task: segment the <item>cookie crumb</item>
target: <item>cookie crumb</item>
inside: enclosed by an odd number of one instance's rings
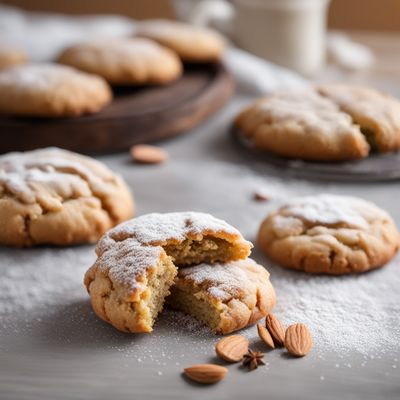
[[[150,145],[140,144],[132,146],[130,150],[130,154],[133,160],[138,163],[153,164],[158,164],[167,161],[168,157],[168,153],[163,149],[159,147]]]

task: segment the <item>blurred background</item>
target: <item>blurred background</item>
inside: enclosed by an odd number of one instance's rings
[[[154,17],[173,18],[176,16],[176,11],[172,0],[150,0],[144,1],[136,0],[98,0],[94,1],[90,0],[71,1],[67,0],[60,0],[56,1],[52,0],[4,0],[3,4],[18,6],[27,10],[46,11],[50,11],[74,14],[91,14],[95,13],[116,14],[120,14],[139,19],[154,18]],[[330,6],[328,21],[328,27],[335,29],[366,30],[391,31],[400,31],[400,0],[332,0]],[[184,2],[196,4],[196,0],[182,0]]]

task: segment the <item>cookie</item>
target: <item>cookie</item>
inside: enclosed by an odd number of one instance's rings
[[[0,72],[0,113],[18,116],[45,117],[76,117],[84,114],[97,112],[112,100],[112,92],[108,85],[101,77],[81,72],[72,68],[55,64],[28,64],[9,68]]]
[[[27,58],[25,53],[23,50],[16,48],[0,45],[0,70],[5,69],[12,66],[26,63],[27,62]]]
[[[248,259],[219,264],[202,264],[190,267],[179,269],[175,282],[171,289],[171,295],[167,300],[168,304],[173,308],[184,312],[195,317],[210,327],[211,330],[218,334],[227,334],[251,325],[268,314],[275,304],[276,300],[274,289],[269,279],[269,272],[249,258]]]
[[[345,84],[326,84],[318,87],[319,92],[339,106],[341,110],[351,116],[354,122],[360,126],[361,131],[365,136],[370,145],[372,150],[379,152],[387,152],[400,149],[400,101],[389,95],[370,88],[356,86],[352,86]]]
[[[258,243],[266,255],[282,266],[311,273],[322,273],[336,275],[364,272],[384,265],[392,259],[398,250],[400,242],[400,237],[397,229],[391,217],[384,211],[372,203],[358,198],[353,197],[323,194],[323,195],[306,197],[294,199],[266,218],[261,225],[258,235]]]
[[[192,212],[161,214],[155,213],[141,216],[121,224],[106,233],[98,243],[96,250],[98,258],[85,274],[84,282],[89,293],[94,311],[101,318],[121,331],[132,332],[151,332],[156,318],[163,306],[177,272],[177,268],[203,263],[226,262],[245,258],[249,255],[252,245],[243,239],[242,235],[234,228],[225,222],[207,214]]]
[[[150,40],[142,38],[115,38],[87,42],[75,45],[67,49],[59,56],[58,61],[61,63],[70,65],[84,71],[97,74],[101,76],[113,85],[133,85],[166,84],[175,80],[181,76],[182,72],[182,66],[179,57],[172,51]]]
[[[365,137],[349,115],[341,111],[335,103],[319,94],[312,88],[306,90],[282,92],[260,99],[243,110],[235,120],[235,125],[243,137],[255,148],[268,151],[284,157],[307,160],[324,161],[334,161],[358,159],[368,156],[369,146]]]
[[[175,51],[181,58],[185,62],[199,63],[208,62],[215,62],[221,59],[224,51],[224,42],[221,36],[216,32],[207,28],[194,26],[180,22],[164,20],[148,20],[138,24],[138,28],[136,34],[141,37],[149,38]]]
[[[22,153],[9,153],[0,157],[0,244],[16,246],[30,246],[42,244],[68,245],[95,242],[106,230],[131,217],[133,213],[133,200],[124,181],[101,163],[93,159],[71,152],[55,148],[48,148]]]

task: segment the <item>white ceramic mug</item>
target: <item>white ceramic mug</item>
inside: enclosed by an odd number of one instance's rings
[[[180,15],[190,22],[198,24],[210,24],[224,31],[242,48],[268,60],[292,69],[305,75],[313,75],[324,65],[325,55],[326,18],[329,0],[234,0],[230,3],[224,0],[198,0],[193,2],[190,12],[186,11],[186,16]]]

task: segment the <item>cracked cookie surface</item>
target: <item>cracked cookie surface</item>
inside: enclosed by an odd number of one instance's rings
[[[337,161],[361,159],[368,156],[371,151],[385,152],[400,149],[400,100],[372,89],[349,85],[327,84],[302,90],[280,92],[260,99],[244,109],[235,119],[235,125],[243,137],[255,148],[268,151],[284,157],[315,161]]]
[[[399,232],[390,216],[384,211],[372,203],[355,197],[332,195],[323,195],[306,197],[294,199],[266,218],[261,225],[258,234],[258,243],[266,255],[282,266],[311,273],[323,273],[336,275],[362,272],[383,266],[392,259],[398,250],[400,242]]]
[[[177,212],[162,214],[156,213],[144,215],[123,223],[107,232],[99,241],[96,248],[97,259],[93,266],[89,268],[85,275],[84,282],[90,296],[93,309],[99,317],[120,330],[130,332],[150,332],[158,313],[162,310],[165,298],[169,293],[178,269],[190,265],[204,263],[226,262],[245,258],[249,255],[252,245],[243,238],[240,232],[225,222],[208,214],[196,212]]]
[[[124,181],[101,163],[88,157],[56,148],[47,148],[21,153],[10,153],[0,156],[0,218],[2,222],[0,229],[0,244],[17,246],[30,246],[40,244],[70,245],[80,243],[95,242],[105,231],[132,216],[134,207],[132,197]]]
[[[383,93],[371,88],[356,86],[351,86],[344,84],[327,84],[318,86],[319,93],[336,103],[342,111],[350,115],[355,123],[359,125],[363,133],[369,142],[373,150],[380,152],[394,151],[400,149],[400,101],[389,94]]]
[[[28,117],[74,117],[97,112],[110,102],[112,98],[112,93],[110,87],[104,79],[98,76],[82,72],[70,67],[48,63],[42,64],[29,64],[11,67],[0,72],[0,113]]]

